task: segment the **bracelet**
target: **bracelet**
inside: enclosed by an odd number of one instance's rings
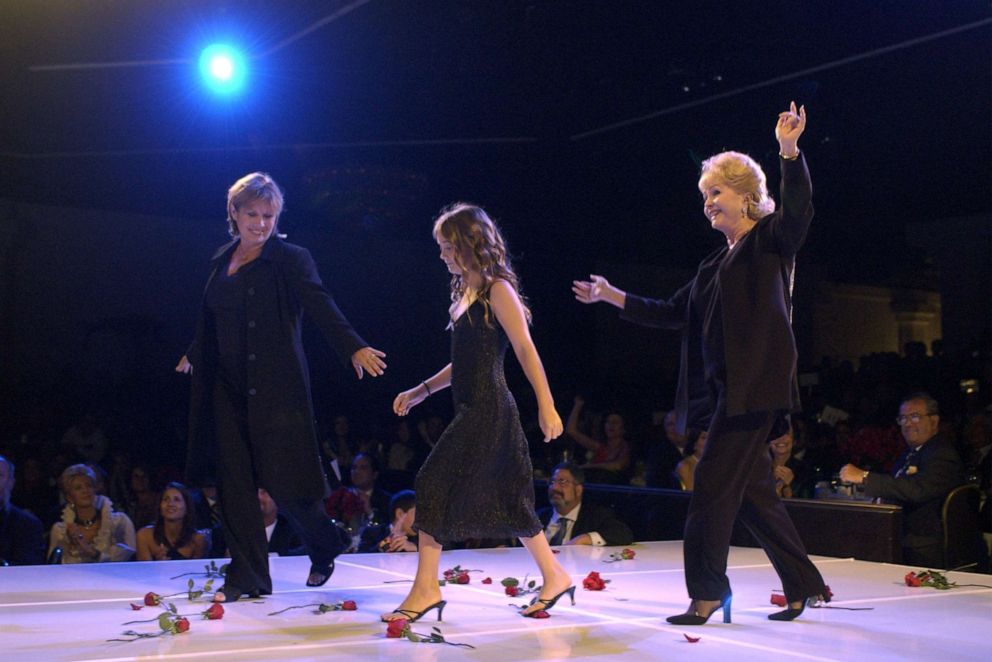
[[[789,161],[797,159],[801,151],[797,148],[796,154],[792,156],[787,156],[783,153],[780,151],[779,156],[785,160],[789,160]]]
[[[421,383],[424,387],[427,392],[428,396],[426,397],[431,397],[432,393],[429,387],[426,382],[427,381],[422,381]]]

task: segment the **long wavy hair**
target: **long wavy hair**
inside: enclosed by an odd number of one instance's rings
[[[462,273],[453,275],[451,281],[451,300],[456,303],[462,298],[468,286],[463,276],[468,271],[478,272],[482,278],[482,284],[477,294],[484,307],[484,322],[491,328],[490,290],[494,282],[501,279],[509,283],[520,298],[528,323],[531,319],[531,313],[520,287],[519,280],[512,267],[505,242],[497,226],[481,207],[463,202],[455,202],[443,208],[433,224],[433,235],[438,241],[442,239],[451,243],[454,249],[454,258]]]
[[[176,482],[169,482],[162,491],[163,496],[168,489],[173,489],[179,492],[185,504],[185,513],[179,538],[173,545],[175,549],[180,549],[191,542],[196,532],[195,523],[195,507],[190,493],[183,484]],[[153,531],[153,537],[156,542],[163,545],[167,545],[167,539],[165,533],[165,520],[161,510],[161,499],[160,497],[158,512]]]

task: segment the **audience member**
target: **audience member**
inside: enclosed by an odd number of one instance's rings
[[[352,487],[339,487],[325,500],[325,510],[330,517],[344,524],[356,533],[367,523],[380,523],[387,520],[391,495],[375,485],[378,478],[378,464],[370,454],[360,453],[354,458],[350,472]]]
[[[393,495],[389,505],[391,516],[391,522],[368,527],[362,532],[361,540],[358,551],[363,553],[376,552],[417,552],[417,533],[413,527],[416,511],[416,499],[414,490],[403,490]]]
[[[303,540],[291,523],[284,515],[280,514],[276,503],[265,489],[258,488],[258,497],[263,519],[269,554],[281,556],[301,556],[307,553]]]
[[[160,501],[159,513],[154,525],[145,526],[138,530],[136,538],[137,544],[136,560],[141,561],[151,561],[197,559],[204,558],[209,548],[209,542],[206,536],[196,528],[194,505],[193,500],[188,490],[180,483],[169,482],[163,492]]]
[[[580,431],[579,421],[585,402],[581,396],[576,396],[566,426],[566,433],[588,451],[592,454],[588,462],[582,465],[588,481],[598,483],[618,484],[626,482],[626,473],[630,467],[631,461],[630,445],[626,438],[625,421],[618,412],[611,412],[606,415],[603,426],[603,442]]]
[[[12,462],[0,454],[0,565],[35,565],[45,563],[44,531],[41,521],[31,513],[21,509],[11,503],[10,498],[15,482],[15,468]]]
[[[386,469],[394,472],[411,472],[417,467],[419,454],[414,442],[409,422],[406,418],[400,418],[395,426],[392,440],[386,453]]]
[[[21,464],[22,468],[21,475],[14,485],[11,500],[21,508],[37,517],[42,523],[43,528],[47,529],[58,520],[60,512],[59,496],[57,488],[49,484],[47,478],[43,461],[37,457],[27,456]]]
[[[192,500],[195,519],[195,527],[199,530],[209,530],[210,548],[208,552],[208,558],[220,558],[226,555],[227,550],[221,518],[221,508],[215,480],[209,479],[204,480],[202,485],[197,489],[189,490]]]
[[[676,465],[675,475],[682,490],[689,491],[693,491],[696,466],[704,453],[706,440],[708,434],[707,430],[689,430],[690,443],[688,447],[688,452],[680,462]]]
[[[75,460],[86,463],[100,464],[106,454],[109,444],[102,430],[99,426],[95,414],[85,414],[82,419],[68,429],[64,434],[61,441],[62,446],[72,452]]]
[[[62,549],[62,563],[86,563],[130,560],[134,554],[136,542],[134,527],[126,513],[114,512],[109,498],[96,495],[94,488],[96,478],[91,469],[84,464],[76,464],[65,469],[60,477],[60,486],[67,502],[62,514],[62,520],[52,526],[48,553],[50,557],[55,549]]]
[[[653,442],[649,448],[646,466],[645,483],[647,487],[681,489],[675,474],[677,465],[682,461],[686,454],[688,442],[687,436],[679,432],[676,425],[676,412],[672,409],[663,416],[663,438]]]
[[[152,488],[149,469],[146,465],[136,464],[131,469],[129,485],[128,501],[124,506],[124,510],[135,525],[141,527],[154,523],[158,517],[159,505],[159,496]]]
[[[324,463],[334,475],[339,482],[344,481],[346,473],[348,472],[355,457],[360,451],[360,445],[357,439],[351,434],[350,423],[346,414],[338,414],[334,419],[332,434],[322,442],[321,447]]]
[[[896,462],[893,476],[865,470],[851,464],[845,465],[840,472],[840,480],[862,486],[867,496],[880,498],[901,505],[903,509],[903,561],[908,564],[942,568],[942,506],[945,498],[951,490],[965,482],[965,466],[955,448],[936,434],[939,426],[939,404],[926,393],[915,393],[902,400],[896,421],[900,427],[907,446]]]
[[[776,484],[776,492],[780,497],[789,498],[813,498],[813,489],[812,476],[804,462],[797,458],[794,452],[794,440],[793,431],[791,426],[785,433],[769,442],[769,449],[772,461],[772,469]]]
[[[589,545],[600,546],[627,545],[633,543],[633,534],[626,524],[618,520],[610,509],[593,504],[583,504],[582,500],[586,475],[581,467],[571,462],[563,462],[556,467],[548,486],[548,496],[552,506],[541,510],[537,513],[551,545]]]

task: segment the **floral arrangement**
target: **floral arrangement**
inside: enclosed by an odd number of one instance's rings
[[[398,619],[387,622],[386,638],[403,638],[416,643],[435,643],[444,644],[472,649],[476,648],[470,644],[450,642],[444,638],[439,628],[433,627],[430,635],[425,635],[413,632],[407,619]]]
[[[169,603],[158,617],[149,619],[126,622],[122,625],[131,625],[136,623],[157,622],[159,628],[159,632],[140,632],[133,630],[128,630],[122,633],[125,638],[108,639],[110,641],[131,642],[140,639],[154,638],[166,635],[182,634],[190,630],[189,617],[194,615],[180,615],[174,604]],[[222,603],[213,603],[205,610],[198,614],[205,620],[221,620],[225,613]]]
[[[591,571],[583,580],[583,586],[586,590],[599,591],[606,589],[606,584],[610,583],[611,580],[606,580],[602,579],[599,573],[595,571]]]
[[[625,548],[621,551],[612,553],[609,558],[602,561],[605,563],[612,563],[627,560],[631,560],[635,558],[636,552],[629,548]]]

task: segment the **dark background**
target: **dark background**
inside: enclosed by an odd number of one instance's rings
[[[308,341],[318,414],[324,422],[341,409],[362,420],[387,419],[391,397],[445,364],[447,277],[429,233],[432,217],[456,198],[483,204],[502,225],[535,312],[534,333],[563,415],[576,391],[648,412],[671,404],[677,340],[617,322],[613,312],[574,304],[568,282],[596,270],[626,289],[657,296],[672,292],[720,237],[707,227],[696,188],[699,160],[724,148],[748,152],[763,164],[777,193],[775,118],[793,100],[806,105],[810,124],[800,143],[810,164],[817,213],[798,271],[834,281],[935,289],[955,251],[942,244],[942,227],[953,219],[976,219],[957,240],[988,254],[992,136],[992,21],[988,1],[685,2],[468,0],[337,2],[40,0],[4,3],[0,11],[0,324],[3,434],[64,428],[84,411],[97,411],[119,442],[179,449],[185,410],[185,382],[170,371],[187,344],[211,254],[225,239],[224,198],[227,187],[247,171],[268,170],[287,191],[281,230],[313,252],[326,280],[360,333],[390,354],[387,377],[357,386],[317,338]],[[200,86],[193,62],[200,48],[214,40],[236,41],[253,56],[248,88],[238,97],[217,100]],[[973,313],[986,328],[976,336],[944,339],[962,350],[988,341],[988,271],[973,294]],[[533,400],[513,367],[516,393],[526,413]],[[806,366],[820,359],[801,353]]]

